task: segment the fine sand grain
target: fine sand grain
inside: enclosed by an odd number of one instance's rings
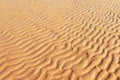
[[[0,80],[120,80],[120,0],[0,0]]]

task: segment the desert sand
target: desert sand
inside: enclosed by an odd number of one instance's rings
[[[0,0],[0,80],[120,80],[120,0]]]

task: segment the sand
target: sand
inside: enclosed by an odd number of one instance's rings
[[[0,80],[120,80],[120,0],[0,0]]]

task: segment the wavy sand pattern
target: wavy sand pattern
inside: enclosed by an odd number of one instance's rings
[[[120,80],[120,0],[0,0],[0,80]]]

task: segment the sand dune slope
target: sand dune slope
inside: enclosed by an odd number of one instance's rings
[[[0,0],[0,80],[120,80],[120,0]]]

